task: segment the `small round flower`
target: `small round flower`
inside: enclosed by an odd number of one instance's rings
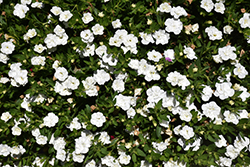
[[[82,18],[82,22],[83,20],[84,24],[87,24],[93,20],[95,18],[93,18],[91,13],[84,13]]]
[[[114,29],[119,28],[121,28],[122,24],[121,25],[120,19],[116,19],[115,21],[112,21],[112,25]]]
[[[91,124],[92,124],[98,127],[102,127],[104,122],[106,122],[106,118],[105,117],[101,112],[96,112],[98,113],[93,113],[91,116],[91,121],[90,119]]]
[[[50,10],[53,14],[57,16],[61,14],[62,12],[61,8],[56,6],[53,6],[51,10]]]
[[[74,15],[68,10],[66,11],[65,11],[61,13],[60,12],[59,21],[63,22],[62,21],[66,22]]]
[[[48,138],[46,136],[40,135],[36,137],[36,140],[37,144],[41,145],[45,145],[47,142]]]
[[[12,54],[13,50],[14,52],[15,46],[12,42],[3,42],[1,45],[1,52],[8,55],[8,54]]]
[[[1,119],[2,120],[6,122],[13,117],[12,116],[9,112],[4,112],[3,114],[2,112]]]
[[[58,80],[63,81],[68,77],[68,71],[63,67],[58,67],[56,70],[55,74],[54,75]]]
[[[16,125],[14,125],[11,130],[12,130],[12,134],[15,136],[20,136],[22,131],[21,128],[20,128]]]
[[[54,127],[59,120],[58,115],[57,117],[54,113],[50,113],[45,117],[43,119],[44,123],[43,124],[48,127]]]
[[[96,24],[91,28],[93,32],[94,35],[102,35],[104,32],[104,27],[97,23],[98,24]]]

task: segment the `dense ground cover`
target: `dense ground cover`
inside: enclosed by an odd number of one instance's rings
[[[250,144],[249,97],[250,79],[249,75],[250,11],[250,3],[246,0],[175,0],[171,1],[149,0],[138,1],[124,0],[45,0],[41,1],[29,0],[14,1],[0,0],[1,13],[0,18],[0,160],[0,166],[84,166],[88,167],[99,166],[162,166],[166,167],[177,166],[250,166]]]

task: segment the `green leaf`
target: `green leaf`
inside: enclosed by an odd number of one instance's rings
[[[210,135],[208,135],[208,140],[210,140],[212,142],[216,142],[216,140]]]
[[[135,164],[137,162],[136,155],[134,153],[132,156],[132,160]]]
[[[177,152],[181,151],[182,148],[178,145],[177,148]]]
[[[146,154],[140,149],[138,147],[136,151],[139,156],[146,157]]]
[[[161,136],[161,127],[157,126],[156,129],[156,134],[159,139]]]

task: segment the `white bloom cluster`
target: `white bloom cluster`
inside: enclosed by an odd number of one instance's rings
[[[4,60],[8,58],[4,58],[4,54],[8,55],[13,53],[14,49],[15,49],[15,45],[10,41],[9,42],[5,42],[1,43],[1,51],[2,52],[1,55],[2,53],[1,58],[2,59]],[[0,61],[3,62],[5,61]]]
[[[165,30],[168,32],[172,32],[176,35],[180,34],[182,29],[183,29],[183,23],[178,19],[168,18],[165,22],[165,26],[166,26]]]
[[[87,24],[92,21],[93,21],[94,18],[93,18],[92,14],[88,12],[89,13],[84,13],[82,19],[82,21],[85,23],[83,24]]]
[[[90,123],[98,127],[102,127],[103,125],[106,121],[106,119],[104,115],[102,114],[104,113],[98,112],[97,113],[93,113],[91,116],[90,122],[92,122]]]
[[[41,54],[43,51],[47,49],[46,47],[41,44],[36,45],[38,44],[36,44],[34,47],[34,51]]]
[[[228,110],[226,110],[226,112],[225,110],[223,114],[225,121],[230,123],[230,122],[236,125],[239,123],[239,118],[235,113],[231,112]]]
[[[137,70],[138,75],[141,75],[142,74],[146,76],[144,77],[146,81],[150,82],[152,80],[158,80],[160,79],[160,75],[157,73],[156,69],[157,68],[153,65],[148,64],[146,60],[145,59],[141,59],[139,62],[137,59],[131,59],[128,65],[131,68],[135,70]]]
[[[235,75],[236,75],[241,79],[245,78],[248,74],[248,72],[245,68],[245,67],[240,64],[240,63],[236,63],[238,64],[235,64],[235,69],[233,71]]]
[[[172,8],[170,4],[166,2],[162,3],[161,3],[159,7],[158,6],[157,11],[159,11],[163,13],[163,12],[168,13],[170,13]]]
[[[118,157],[119,164],[120,163],[121,164],[128,165],[130,163],[131,157],[130,155],[126,155],[126,154],[127,153],[123,152],[119,154],[121,155]]]
[[[143,32],[140,32],[139,34],[142,39],[141,42],[143,45],[148,45],[150,43],[154,43],[155,42],[152,36],[152,34],[148,34]]]
[[[50,112],[47,116],[43,118],[43,124],[48,127],[50,128],[55,126],[58,122],[59,120],[58,115],[57,117],[54,113]]]
[[[113,82],[111,88],[112,86],[113,90],[118,92],[119,93],[123,92],[125,89],[125,82],[122,80],[126,80],[127,76],[127,74],[119,74]]]
[[[2,112],[1,119],[2,120],[5,122],[9,122],[7,121],[10,120],[12,117],[12,115],[8,112],[4,112],[3,114]]]
[[[164,45],[168,43],[170,38],[170,34],[165,31],[166,30],[158,29],[160,30],[155,31],[153,35],[151,35],[155,38],[156,42],[156,45],[160,44]],[[151,38],[150,40],[152,41]]]
[[[95,77],[87,77],[86,79],[82,81],[83,85],[85,89],[86,94],[89,96],[96,96],[98,95],[98,91],[96,85],[95,87],[96,82],[94,78]]]
[[[190,47],[188,47],[184,46],[184,50],[183,51],[185,55],[186,55],[188,59],[193,60],[193,59],[197,59],[197,56],[196,58],[194,50]]]
[[[207,101],[212,97],[213,91],[210,86],[206,85],[202,85],[205,86],[202,91],[201,97],[203,101]]]
[[[167,150],[167,146],[171,144],[168,142],[162,142],[164,141],[158,143],[156,142],[152,142],[152,144],[154,148],[155,150],[156,148],[156,153],[158,153],[162,154],[162,153],[166,148]]]
[[[118,159],[115,159],[113,156],[107,155],[105,157],[101,158],[101,162],[104,166],[105,165],[109,167],[113,167],[116,166],[117,167],[121,167],[121,165],[119,163]]]
[[[231,34],[231,33],[233,30],[233,28],[229,25],[227,25],[223,27],[223,33],[226,34]]]
[[[31,58],[31,64],[34,65],[40,65],[44,66],[46,62],[45,63],[46,58],[43,56],[35,56]]]
[[[129,110],[132,105],[133,108],[136,104],[136,97],[129,96],[125,96],[121,94],[117,94],[119,95],[116,95],[114,99],[116,99],[116,104],[114,105],[120,107],[125,111]]]
[[[29,12],[29,9],[26,4],[19,4],[17,3],[14,7],[13,15],[14,13],[14,15],[19,17],[21,19],[25,18],[25,14],[26,14],[28,10]]]
[[[163,54],[164,54],[165,58],[169,58],[172,62],[175,58],[175,53],[173,49],[169,49],[165,50]]]
[[[242,18],[239,19],[239,21],[241,28],[250,28],[250,13],[244,13]]]
[[[58,67],[54,69],[56,70],[54,76],[54,77],[58,79],[61,82],[56,81],[56,83],[54,87],[55,92],[56,92],[63,96],[71,95],[73,93],[70,91],[75,90],[76,90],[80,84],[80,82],[77,78],[70,75],[68,75],[68,71],[63,67]]]
[[[43,3],[41,2],[35,2],[31,4],[32,9],[33,8],[37,8],[42,9],[43,5]]]
[[[215,26],[209,26],[211,27],[207,27],[205,30],[205,31],[208,35],[209,39],[214,41],[215,40],[221,40],[222,38],[222,32],[218,30]]]
[[[212,120],[215,119],[219,118],[218,117],[221,113],[221,108],[215,103],[217,102],[212,101],[211,102],[204,104],[201,106],[202,110],[204,115]]]
[[[243,102],[247,100],[246,99],[250,97],[250,93],[246,90],[248,89],[242,86],[239,86],[239,88],[235,90],[239,91],[243,91],[242,92],[238,97],[240,97]]]
[[[194,136],[194,133],[193,128],[188,126],[188,125],[183,126],[185,127],[178,126],[174,128],[174,133],[177,135],[181,135],[184,139],[188,140]]]
[[[59,25],[57,25],[54,29],[54,33],[56,34],[49,33],[44,40],[44,42],[45,42],[48,49],[50,49],[54,48],[59,45],[65,45],[67,44],[68,36],[63,28]]]
[[[116,19],[115,21],[112,21],[112,25],[114,29],[121,28],[122,24],[121,25],[120,19]]]
[[[78,130],[81,129],[81,125],[78,118],[77,117],[73,118],[73,119],[69,126],[66,127],[70,129],[70,131],[74,131],[72,130],[74,129]]]
[[[83,42],[85,43],[89,43],[93,42],[94,38],[94,34],[88,29],[87,29],[83,31],[81,31],[80,35],[82,39]]]
[[[157,51],[153,50],[151,52],[150,50],[147,54],[149,60],[151,60],[155,62],[159,62],[159,60],[163,57],[161,53]]]
[[[104,27],[101,25],[97,23],[98,24],[96,24],[91,28],[93,32],[94,35],[103,35],[104,31]]]
[[[99,140],[100,142],[101,140],[101,143],[105,145],[106,144],[110,144],[111,143],[110,138],[110,137],[107,132],[103,131],[99,133],[94,134],[97,135],[99,135],[100,133]]]
[[[68,10],[64,11],[62,11],[59,16],[59,21],[64,22],[68,22],[68,20],[74,15]]]
[[[224,61],[226,61],[230,59],[232,60],[236,60],[237,56],[236,53],[233,52],[236,51],[236,48],[233,46],[228,45],[228,46],[223,47],[218,49],[218,54],[213,56],[214,61],[217,63],[222,63],[224,59]]]
[[[159,11],[163,13],[169,13],[176,19],[177,19],[181,16],[187,16],[187,13],[183,7],[179,6],[175,7],[171,7],[171,5],[169,3],[165,2],[161,4],[160,5],[157,9],[157,11]]]
[[[81,135],[80,137],[75,139],[75,153],[78,154],[84,154],[88,153],[89,149],[90,148],[92,144],[92,140],[94,136],[88,131],[88,132],[83,131],[82,133],[81,131]]]
[[[216,83],[215,85],[216,89],[214,93],[215,96],[221,98],[219,99],[224,100],[228,98],[233,96],[235,92],[234,89],[231,88],[232,84],[231,82],[226,82],[222,83]]]
[[[150,103],[157,103],[162,99],[165,97],[166,97],[166,92],[163,90],[158,86],[154,86],[150,88],[146,91],[148,98],[147,96],[147,101]]]
[[[26,34],[25,33],[23,37],[26,42],[29,42],[27,41],[31,38],[34,38],[37,34],[36,30],[33,28],[31,30],[30,28]]]
[[[170,158],[168,162],[163,162],[163,164],[164,166],[162,167],[186,167],[186,163],[185,163],[182,161],[172,161],[174,160]]]
[[[137,48],[136,44],[138,43],[138,38],[132,34],[128,34],[128,33],[125,29],[121,29],[120,31],[120,29],[115,32],[114,36],[109,39],[109,45],[112,46],[121,47],[123,50],[125,55],[128,51],[129,51],[134,54],[137,54]],[[123,43],[124,45],[124,46],[122,45]]]
[[[187,145],[185,139],[181,138],[180,137],[177,141],[180,146],[183,146],[181,147],[185,150],[183,151],[187,151],[191,148],[193,148],[192,151],[196,151],[200,148],[201,142],[201,137],[197,138],[194,142],[190,143],[190,141]]]
[[[179,72],[175,71],[173,72],[171,72],[169,73],[167,78],[166,79],[167,82],[171,83],[172,86],[177,86],[175,85],[181,86],[182,91],[183,90],[187,89],[185,88],[190,85],[190,83],[188,79],[187,79],[185,75],[181,75]]]
[[[214,10],[219,13],[224,14],[225,8],[225,4],[224,6],[223,1],[220,1],[214,4],[212,0],[202,0],[201,3],[200,7],[204,9],[208,12],[211,12],[214,7],[216,8]]]
[[[11,64],[10,69],[11,69],[8,73],[9,77],[11,77],[11,85],[17,87],[19,87],[21,85],[23,86],[27,84],[28,83],[28,79],[27,74],[28,76],[28,72],[27,70],[23,70],[19,67],[23,65],[20,63],[13,63],[15,64]]]

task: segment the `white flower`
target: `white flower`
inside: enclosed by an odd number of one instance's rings
[[[221,2],[219,3],[215,3],[214,7],[215,5],[215,9],[214,10],[219,13],[224,14],[225,8],[224,4]]]
[[[77,121],[79,120],[76,116],[72,121],[68,127],[72,132],[74,128],[75,129],[78,130],[81,129],[81,124]]]
[[[43,3],[41,2],[35,2],[31,4],[32,9],[33,8],[37,8],[42,9],[43,5]]]
[[[36,30],[33,28],[31,30],[30,28],[26,34],[28,38],[32,38],[36,36],[37,34]]]
[[[56,6],[53,6],[51,10],[50,10],[53,14],[57,16],[61,14],[62,12],[61,8]]]
[[[106,118],[105,117],[101,112],[96,112],[98,113],[93,113],[91,116],[91,121],[90,119],[91,124],[92,124],[98,127],[102,127],[104,125],[102,124],[106,122]]]
[[[125,84],[122,80],[118,79],[115,79],[112,84],[112,89],[113,87],[114,91],[117,91],[119,93],[124,91],[125,89]]]
[[[217,141],[215,143],[216,146],[220,148],[222,147],[226,147],[227,146],[227,142],[224,137],[223,135],[219,135],[220,139],[217,139]]]
[[[110,80],[110,76],[109,73],[105,72],[102,68],[101,70],[97,70],[96,74],[93,75],[94,78],[96,82],[100,85],[104,85],[104,83]]]
[[[46,58],[42,56],[34,56],[36,57],[32,57],[31,60],[31,64],[34,65],[40,65],[44,66],[45,64],[45,62]]]
[[[63,67],[58,67],[56,70],[55,74],[53,75],[60,81],[64,81],[68,76],[68,71]]]
[[[54,33],[60,37],[65,33],[65,29],[64,29],[59,25],[57,25],[54,29]]]
[[[97,23],[98,24],[96,24],[91,28],[93,32],[94,35],[102,35],[104,32],[104,27]]]
[[[29,9],[26,5],[20,4],[17,3],[14,7],[14,9],[13,13],[16,17],[17,16],[22,19],[24,18],[26,13],[28,13],[26,12],[30,10]]]
[[[176,35],[180,34],[182,29],[183,29],[183,23],[178,19],[176,20],[172,18],[168,18],[165,22],[165,26],[166,26],[165,30],[168,32],[172,32]]]
[[[2,112],[1,119],[2,120],[5,122],[6,122],[12,118],[12,115],[8,112],[4,112],[3,114]]]
[[[180,115],[180,119],[187,122],[191,121],[192,117],[192,115],[190,111],[188,110],[183,110],[179,113]]]
[[[177,19],[181,16],[187,16],[187,13],[183,7],[179,6],[175,7],[174,6],[171,10],[170,14],[176,19]]]
[[[75,162],[82,163],[85,157],[85,155],[80,154],[76,154],[76,153],[74,150],[72,154],[73,156],[73,161]]]
[[[8,59],[9,60],[8,56],[2,53],[0,53],[0,62],[5,63],[3,64],[7,64]]]
[[[140,167],[152,167],[152,164],[145,160],[142,160],[141,163]]]
[[[202,0],[201,3],[200,7],[204,9],[208,12],[211,12],[214,6],[214,4],[212,0]]]
[[[88,162],[85,166],[86,167],[96,167],[96,163],[92,158],[92,160]]]
[[[60,150],[65,149],[66,143],[63,137],[59,137],[55,139],[54,136],[54,134],[53,134],[49,143],[49,144],[53,144],[55,150],[59,151]]]
[[[165,58],[170,58],[172,60],[176,59],[175,58],[175,53],[173,49],[168,49],[164,51],[164,54]]]
[[[241,17],[239,21],[241,28],[250,28],[250,13],[244,13],[242,19]]]
[[[159,62],[159,61],[162,57],[161,53],[157,51],[153,50],[147,53],[148,59],[154,61],[155,62]]]
[[[88,43],[93,42],[94,38],[94,36],[92,32],[88,29],[85,30],[80,33],[80,37],[81,36],[83,42]]]
[[[27,4],[28,5],[33,1],[31,0],[21,0],[21,4],[26,5]]]
[[[62,21],[66,22],[74,15],[68,10],[66,11],[64,11],[60,13],[59,20],[59,21],[63,22]]]
[[[42,45],[43,44],[38,44],[37,46],[37,43],[34,47],[34,51],[38,53],[41,53],[47,48]]]
[[[206,85],[205,86],[202,91],[202,96],[201,97],[203,101],[207,101],[212,97],[213,91],[210,86]]]
[[[54,127],[59,120],[58,116],[57,116],[53,113],[47,113],[49,114],[45,117],[43,119],[44,122],[43,123],[44,125],[50,128],[50,127]]]
[[[157,11],[168,13],[170,13],[172,8],[167,2],[165,2],[161,4],[160,5],[157,9]]]
[[[16,125],[15,125],[10,129],[12,130],[12,134],[15,136],[20,136],[22,131],[23,130]]]
[[[222,100],[228,99],[226,98],[231,97],[233,96],[235,92],[234,89],[231,88],[232,84],[227,82],[223,82],[225,83],[217,83],[215,84],[216,88],[216,92],[215,90],[214,94],[216,97],[220,96],[218,97]]]
[[[222,47],[224,48],[219,48],[218,53],[219,51],[219,56],[220,56],[222,60],[226,61],[230,59],[233,60],[235,60],[237,57],[236,53],[233,52],[237,50],[236,49],[234,46],[227,45],[229,46]]]
[[[12,54],[15,48],[15,45],[11,42],[4,42],[2,43],[1,44],[1,52],[8,55],[8,54]]]
[[[78,79],[76,77],[68,76],[68,78],[64,81],[64,85],[68,88],[74,90],[76,90],[78,87],[80,83]]]
[[[183,51],[185,55],[186,53],[187,58],[191,60],[196,59],[198,58],[195,56],[195,54],[194,50],[190,47],[188,47],[184,46],[184,50]]]
[[[115,21],[112,21],[112,25],[114,29],[119,28],[121,28],[122,24],[121,25],[120,19],[116,19]]]
[[[148,95],[147,100],[149,102],[158,103],[162,98],[166,96],[166,92],[163,90],[158,86],[154,86],[150,88],[146,91],[147,97]]]
[[[41,145],[45,145],[47,142],[48,138],[46,136],[40,135],[38,136],[36,136],[36,140],[37,144]]]
[[[111,143],[110,138],[110,137],[107,132],[100,132],[101,136],[100,134],[99,140],[103,143],[101,144],[110,144]]]
[[[6,83],[10,81],[10,79],[6,77],[1,77],[0,79],[0,83],[6,84]]]
[[[125,96],[121,94],[117,95],[116,95],[114,99],[116,99],[116,103],[115,106],[117,106],[121,107],[124,111],[129,110],[131,103],[131,101],[133,97],[129,96]]]
[[[248,74],[248,71],[245,69],[246,68],[239,63],[236,63],[238,64],[235,64],[235,68],[236,67],[233,71],[235,75],[236,75],[241,79],[245,78]]]
[[[199,24],[197,23],[193,25],[192,24],[191,30],[193,33],[198,31],[199,29]]]
[[[85,23],[83,24],[88,24],[90,22],[94,19],[92,16],[92,14],[88,12],[89,13],[84,13],[82,19],[82,21]]]
[[[240,153],[240,149],[237,148],[232,145],[228,145],[226,148],[226,152],[225,155],[231,158],[232,159],[233,159],[237,158]]]
[[[0,144],[0,155],[3,155],[5,157],[9,155],[11,150],[11,146],[10,148],[7,144]]]
[[[209,26],[211,27],[207,27],[205,30],[206,34],[207,33],[210,40],[221,40],[222,38],[222,32],[218,30],[215,26]]]
[[[64,150],[58,150],[56,154],[56,159],[63,161],[65,161],[66,157],[66,151]]]
[[[223,33],[227,34],[231,34],[231,33],[233,30],[233,28],[229,25],[227,25],[223,27]]]
[[[128,118],[133,118],[136,114],[135,110],[131,107],[132,108],[130,108],[126,111]]]
[[[123,153],[118,157],[118,162],[119,160],[120,164],[128,165],[130,163],[131,157],[130,155],[125,155],[127,154]]]
[[[144,45],[148,45],[150,43],[154,43],[154,40],[151,34],[143,33],[145,32],[141,32],[139,33],[141,38],[142,38],[141,43]]]
[[[153,36],[156,40],[156,45],[160,44],[164,45],[168,43],[170,38],[170,34],[166,33],[166,31],[164,30],[158,29],[160,30],[155,31],[153,35]]]
[[[187,140],[193,137],[194,135],[194,133],[193,128],[186,125],[180,130],[180,135],[182,136]]]
[[[36,128],[31,131],[32,135],[32,136],[37,137],[41,134],[40,133],[39,128]]]
[[[236,126],[239,122],[238,116],[234,113],[230,112],[231,111],[226,110],[223,114],[225,118],[226,122],[231,122],[235,124]]]
[[[214,118],[218,117],[219,113],[220,115],[221,108],[213,101],[212,100],[211,102],[204,104],[201,106],[203,113],[205,116],[213,120]]]

